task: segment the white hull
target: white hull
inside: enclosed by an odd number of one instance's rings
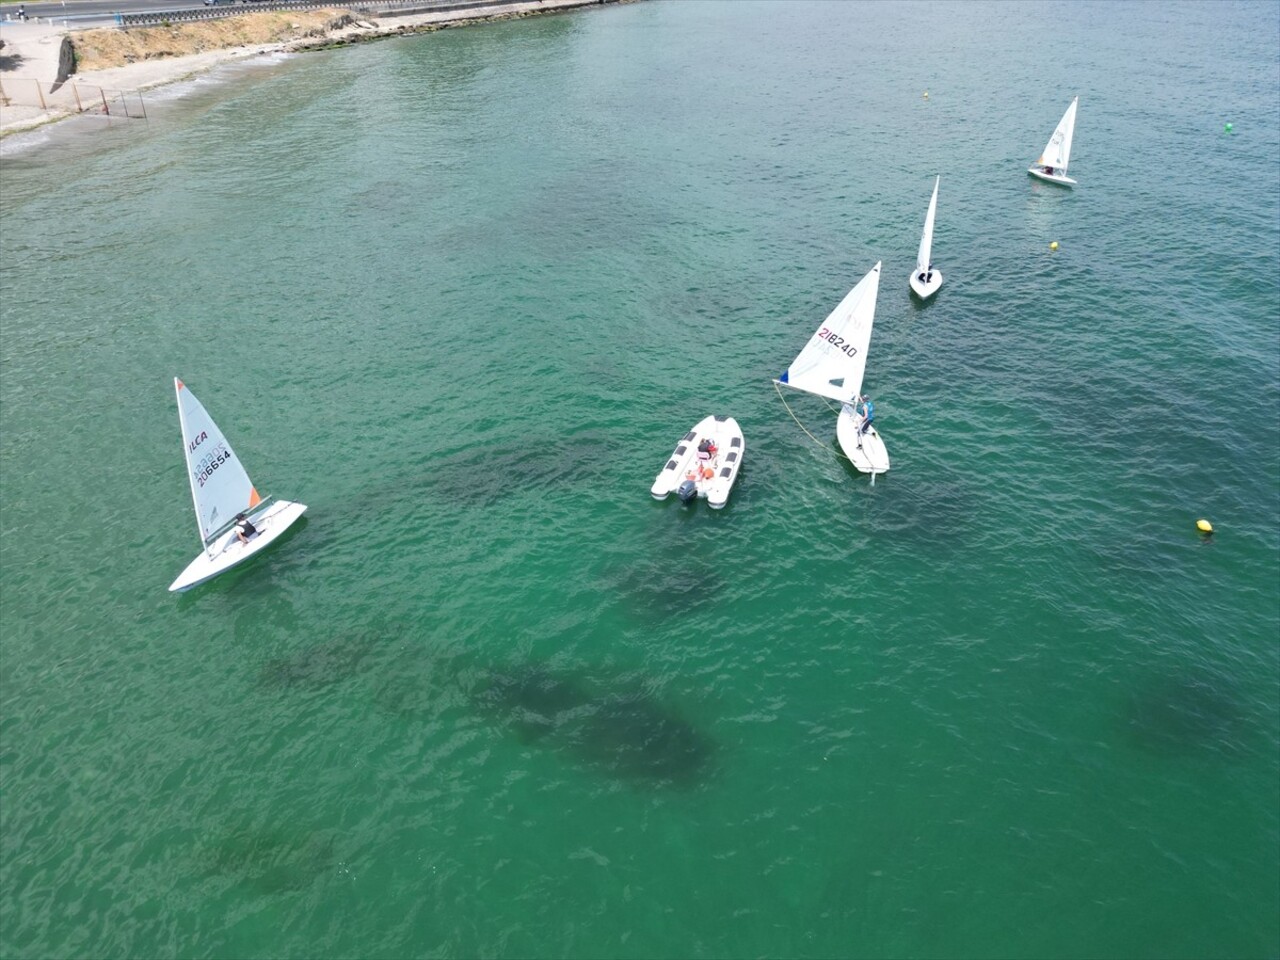
[[[272,502],[265,512],[248,516],[258,532],[245,544],[240,543],[233,528],[225,533],[193,560],[169,588],[170,592],[184,591],[207,581],[259,553],[282,535],[306,511],[306,505],[282,500]]]
[[[870,426],[865,433],[861,430],[863,418],[850,404],[843,404],[837,422],[837,439],[845,454],[860,472],[874,474],[887,472],[890,468],[890,462],[886,446],[874,426]]]
[[[707,499],[709,506],[718,509],[725,505],[742,463],[746,447],[742,432],[735,418],[710,415],[699,422],[680,441],[650,488],[652,496],[660,501],[679,489],[686,479],[694,481],[697,496]],[[713,472],[709,478],[704,476],[697,457],[699,444],[704,439],[712,439],[717,449],[715,456],[705,467]]]
[[[1046,182],[1069,187],[1075,185],[1077,181],[1057,172],[1050,174],[1041,168],[1034,165],[1029,167],[1027,172],[1033,176]]]
[[[919,270],[913,271],[909,279],[910,288],[920,299],[927,299],[937,292],[941,287],[943,280],[940,270],[935,269],[929,272],[931,279],[923,282],[920,278],[921,274]]]

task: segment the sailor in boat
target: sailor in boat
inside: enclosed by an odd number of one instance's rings
[[[858,414],[863,418],[858,430],[859,438],[870,429],[874,416],[874,405],[872,401],[868,396],[860,395],[854,412]],[[861,440],[857,446],[861,447]]]
[[[238,539],[242,544],[247,544],[250,538],[257,534],[257,528],[249,521],[244,513],[239,513],[236,518],[235,532]]]
[[[1054,167],[1045,165],[1043,168],[1045,173],[1050,176],[1054,175]]]

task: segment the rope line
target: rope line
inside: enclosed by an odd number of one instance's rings
[[[784,407],[792,418],[800,428],[816,445],[821,446],[830,451],[830,447],[819,440],[802,424],[788,405],[777,381],[774,381],[775,389]],[[839,451],[832,451],[838,457],[852,463],[851,458]],[[830,407],[830,402],[824,396],[823,400],[827,402],[829,409],[835,409]]]

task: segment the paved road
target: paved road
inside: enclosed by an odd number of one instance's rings
[[[42,18],[109,18],[117,12],[141,12],[200,8],[203,0],[65,0],[61,2],[25,3],[26,13],[29,19]],[[18,3],[0,3],[0,22],[5,19],[16,20]],[[220,4],[226,0],[219,0]]]

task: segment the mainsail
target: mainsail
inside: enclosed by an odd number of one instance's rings
[[[918,253],[917,264],[917,272],[926,272],[930,264],[932,235],[934,226],[938,188],[940,176],[935,179],[935,186],[928,209]]]
[[[870,272],[848,293],[827,318],[786,371],[778,378],[778,382],[844,403],[851,402],[860,394],[874,318],[881,264],[877,262]]]
[[[180,380],[175,377],[175,383],[185,454],[197,520],[202,541],[206,547],[217,533],[235,518],[238,513],[249,510],[260,503],[261,499],[243,466],[232,450],[229,443],[200,402]]]
[[[1054,168],[1056,172],[1065,173],[1069,160],[1078,99],[1078,95],[1072,101],[1050,139],[1038,162],[1040,165]]]

